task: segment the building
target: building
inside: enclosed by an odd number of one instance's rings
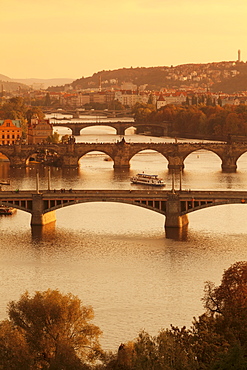
[[[35,144],[45,142],[48,136],[51,136],[53,133],[53,127],[50,123],[48,119],[38,119],[37,117],[33,117],[35,118],[32,118],[30,123],[28,127],[28,143],[31,144]]]
[[[167,103],[162,94],[160,94],[160,95],[156,102],[156,106],[157,110],[161,108],[163,106],[167,105]]]
[[[147,104],[148,102],[149,95],[144,93],[140,93],[130,90],[120,90],[115,92],[115,99],[119,101],[122,105],[130,107],[132,107],[137,103],[142,103]]]
[[[19,140],[20,140],[22,136],[22,131],[21,122],[22,121],[18,120],[4,119],[6,120],[0,120],[0,145],[6,145],[14,144]]]

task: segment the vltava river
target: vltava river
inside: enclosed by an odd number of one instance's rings
[[[56,211],[57,219],[55,227],[45,227],[42,233],[30,227],[30,215],[18,210],[14,216],[0,217],[0,268],[1,284],[0,319],[7,318],[6,307],[9,300],[18,300],[21,294],[27,290],[31,293],[48,289],[58,289],[63,293],[70,292],[78,296],[84,304],[92,305],[95,313],[95,322],[103,332],[101,343],[104,349],[116,350],[120,343],[134,339],[143,328],[155,336],[161,328],[167,328],[171,324],[179,326],[190,326],[193,317],[204,313],[201,300],[205,281],[211,280],[219,284],[224,270],[237,261],[247,260],[247,205],[234,205],[214,207],[189,214],[190,223],[187,231],[180,237],[166,237],[164,230],[164,217],[157,213],[134,206],[115,203],[90,203],[67,207]],[[154,152],[138,154],[132,159],[130,171],[114,171],[112,162],[102,153],[92,153],[81,159],[79,170],[66,170],[51,168],[51,188],[104,189],[128,189],[133,188],[128,179],[131,175],[140,171],[159,174],[165,179],[167,189],[171,188],[171,177],[167,168],[167,161],[160,155]],[[216,155],[203,151],[190,154],[186,161],[182,177],[183,189],[247,189],[247,154],[239,158],[237,174],[225,174],[221,172],[221,163]],[[11,182],[10,189],[34,189],[36,180],[36,165],[23,169],[10,169],[7,163],[0,163],[0,179],[10,178]],[[82,131],[76,141],[112,141],[119,139],[111,128],[88,129]],[[125,136],[126,141],[162,141],[170,139],[130,135]],[[40,169],[40,188],[47,188],[47,168]],[[58,129],[60,133],[68,133],[67,128]]]

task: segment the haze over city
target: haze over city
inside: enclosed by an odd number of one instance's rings
[[[0,66],[0,73],[11,78],[78,78],[89,76],[99,71],[135,67],[167,66],[190,63],[207,63],[215,61],[237,60],[237,51],[241,49],[241,60],[246,61],[244,46],[246,42],[247,26],[246,20],[247,4],[245,0],[227,0],[223,1],[207,0],[176,0],[172,1],[162,0],[126,0],[121,2],[110,0],[73,0],[69,1],[59,0],[45,0],[38,2],[31,0],[1,0],[1,11],[0,15],[2,35],[1,40],[1,46],[2,56]]]

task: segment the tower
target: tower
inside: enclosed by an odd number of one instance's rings
[[[242,61],[241,60],[241,52],[239,48],[238,53],[238,62]]]

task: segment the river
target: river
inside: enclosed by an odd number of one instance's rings
[[[19,210],[14,215],[0,218],[0,271],[1,283],[0,320],[7,317],[7,303],[11,300],[18,300],[21,294],[27,290],[30,294],[48,289],[58,289],[63,293],[71,293],[78,296],[84,304],[93,306],[95,314],[94,322],[104,331],[101,340],[102,347],[107,350],[116,350],[121,342],[126,342],[135,338],[143,328],[154,336],[161,328],[169,328],[170,324],[190,327],[193,317],[203,313],[202,297],[205,282],[209,280],[219,284],[224,270],[237,261],[247,260],[247,205],[227,205],[205,209],[189,214],[189,227],[182,235],[166,235],[164,229],[164,217],[157,213],[134,206],[116,203],[90,203],[67,207],[56,211],[57,220],[55,227],[47,225],[41,233],[30,227],[30,215]],[[79,170],[51,168],[51,188],[98,189],[123,189],[138,188],[138,185],[130,185],[129,176],[140,171],[159,174],[166,181],[166,189],[170,189],[172,180],[167,167],[167,160],[156,152],[145,152],[135,156],[131,161],[131,170],[119,171],[113,170],[113,162],[103,153],[91,153],[80,160]],[[185,168],[182,175],[182,185],[184,189],[247,190],[247,154],[239,159],[237,172],[231,174],[221,173],[221,160],[211,152],[199,151],[190,155],[185,162]],[[36,185],[36,164],[23,169],[10,169],[8,162],[0,162],[0,179],[10,178],[10,189],[34,189]],[[120,139],[110,127],[84,129],[75,141],[115,141]],[[134,135],[130,128],[125,138],[126,141],[173,141],[168,138],[160,138]],[[48,168],[40,168],[40,189],[47,188]],[[69,132],[67,128],[56,128],[61,135]],[[179,178],[175,184],[179,188]]]

